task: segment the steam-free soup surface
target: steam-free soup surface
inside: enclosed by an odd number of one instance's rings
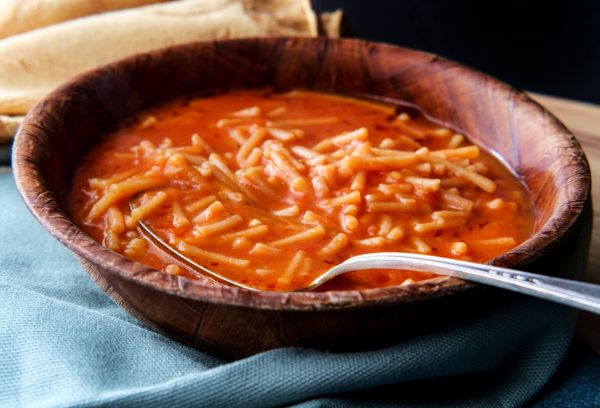
[[[293,290],[307,285],[311,280],[351,256],[371,252],[392,251],[413,252],[483,262],[505,252],[527,239],[532,230],[533,212],[527,193],[517,179],[495,158],[460,134],[424,119],[416,110],[332,95],[304,92],[235,91],[215,96],[183,100],[150,110],[102,141],[85,158],[75,176],[70,198],[70,210],[85,231],[109,248],[167,273],[203,279],[152,244],[137,227],[142,220],[166,241],[193,260],[236,281],[266,290]],[[359,289],[405,284],[435,277],[431,274],[403,271],[372,270],[349,273],[326,284],[322,289]]]

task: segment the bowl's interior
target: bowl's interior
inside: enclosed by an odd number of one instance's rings
[[[233,288],[207,288],[198,283],[178,282],[107,250],[80,231],[63,212],[72,175],[82,157],[100,138],[139,111],[183,95],[241,88],[300,88],[347,94],[366,94],[413,103],[428,115],[465,133],[475,141],[495,151],[522,179],[529,189],[536,209],[535,234],[522,245],[495,259],[494,263],[509,266],[523,266],[544,255],[576,222],[589,195],[589,171],[583,153],[572,135],[552,116],[525,95],[485,75],[432,55],[396,47],[354,40],[304,39],[248,39],[186,45],[133,57],[85,74],[57,90],[30,112],[16,140],[13,163],[20,191],[35,215],[60,240],[81,256],[116,273],[187,296],[206,296],[220,302],[238,302],[241,296],[259,299],[262,306],[277,304],[299,305],[360,303],[393,299],[435,295],[426,288],[415,292],[397,288],[371,289],[359,294],[306,293],[302,294],[252,293]],[[452,288],[463,288],[466,284],[453,282]]]

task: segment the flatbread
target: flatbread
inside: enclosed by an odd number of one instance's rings
[[[24,118],[24,116],[10,116],[0,115],[0,144],[6,143],[12,140]]]
[[[1,0],[0,15],[0,39],[54,24],[82,17],[105,12],[147,5],[167,1],[165,0]]]
[[[339,9],[331,12],[324,12],[319,14],[320,29],[320,33],[328,37],[333,38],[339,38],[342,34],[342,29],[344,22],[345,14],[344,16],[343,10]]]
[[[185,0],[96,15],[77,19],[6,38],[0,41],[0,115],[23,115],[34,104],[53,89],[78,73],[132,54],[193,41],[252,36],[284,35],[317,36],[317,19],[308,0]]]

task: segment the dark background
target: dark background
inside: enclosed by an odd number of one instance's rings
[[[391,43],[432,52],[460,62],[486,72],[522,89],[600,104],[600,0],[565,0],[551,1],[529,0],[504,0],[313,0],[314,7],[319,11],[341,8],[346,12],[347,21],[354,37]]]

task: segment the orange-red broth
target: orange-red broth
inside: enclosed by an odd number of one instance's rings
[[[365,127],[369,138],[341,146],[359,156],[371,155],[369,147],[383,146],[389,150],[414,151],[423,145],[431,151],[447,148],[449,143],[459,147],[472,146],[471,142],[411,111],[409,117],[404,109],[357,99],[307,92],[274,93],[267,91],[236,91],[219,95],[175,102],[148,111],[134,122],[111,134],[87,155],[75,175],[70,197],[70,209],[78,224],[97,241],[107,243],[108,216],[104,213],[92,220],[86,219],[94,205],[111,185],[150,172],[163,180],[158,188],[145,194],[141,202],[150,200],[157,190],[165,192],[168,198],[144,220],[174,245],[190,239],[197,248],[250,262],[241,268],[201,257],[189,255],[199,262],[235,280],[266,290],[291,290],[306,284],[320,274],[349,257],[368,252],[391,251],[420,252],[439,256],[483,262],[509,250],[529,237],[532,231],[533,210],[524,186],[497,160],[484,150],[467,162],[451,157],[453,163],[470,166],[497,185],[494,192],[487,192],[440,166],[420,160],[408,167],[366,170],[366,183],[360,194],[360,202],[353,205],[322,205],[327,200],[352,193],[354,177],[335,159],[329,159],[335,166],[321,173],[329,176],[329,197],[317,197],[307,169],[297,172],[309,181],[295,192],[290,182],[263,154],[255,167],[260,167],[276,196],[265,194],[245,177],[238,177],[245,189],[260,201],[254,205],[235,189],[218,187],[214,175],[201,172],[203,162],[210,154],[209,149],[218,154],[234,173],[241,168],[234,155],[257,128],[268,125],[294,133],[293,140],[281,141],[269,134],[262,142],[276,140],[289,151],[292,146],[313,147],[325,139]],[[108,246],[151,267],[192,278],[196,275],[144,240],[135,226],[121,228]],[[433,274],[403,271],[371,270],[349,273],[326,284],[323,289],[347,290],[396,285],[433,278]],[[417,232],[415,225],[431,223],[433,211],[456,210],[440,197],[454,185],[461,197],[472,202],[472,208],[462,225],[428,232]],[[226,231],[200,239],[193,235],[197,213],[186,212],[191,203],[214,194],[223,205],[199,220],[198,225],[210,224],[239,213],[244,221]],[[256,243],[267,244],[316,226],[322,225],[326,233],[319,237],[277,248],[276,253],[256,254]],[[418,205],[411,210],[369,213],[367,207],[374,198],[378,201],[415,200]],[[268,226],[268,234],[219,243],[221,235],[250,228],[252,224]],[[440,179],[441,187],[425,189],[406,182],[409,177]],[[326,256],[318,253],[338,234],[345,234],[347,243]],[[113,204],[113,213],[122,213],[125,220],[130,213],[129,195]],[[176,201],[190,225],[174,227],[174,207]],[[384,195],[379,184],[406,185],[399,194]],[[324,123],[296,124],[288,121],[312,118],[338,118]],[[268,213],[293,206],[290,216],[274,217]],[[192,146],[191,136],[198,134],[206,144]],[[357,244],[380,236],[385,237],[372,245]],[[302,165],[311,160],[292,153],[294,159]],[[175,150],[188,155],[169,161]],[[350,213],[359,224],[353,225],[343,213]],[[90,180],[108,181],[101,188]],[[173,163],[184,169],[174,170]]]

